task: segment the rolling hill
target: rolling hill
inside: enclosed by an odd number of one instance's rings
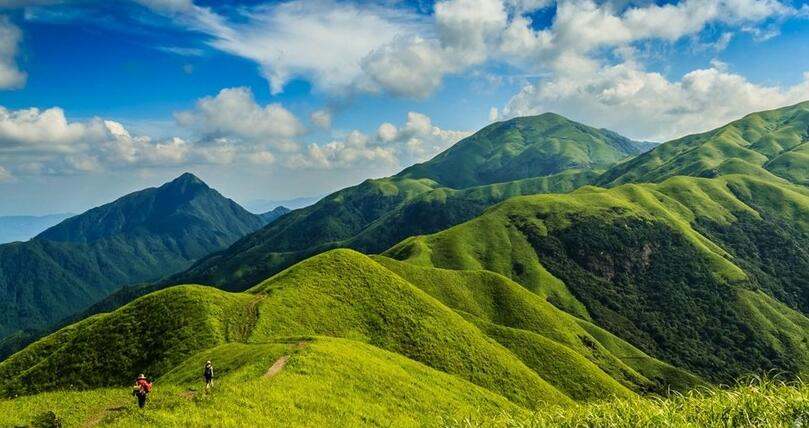
[[[45,337],[0,364],[0,392],[1,396],[33,395],[11,401],[25,403],[41,400],[19,415],[27,418],[31,409],[47,409],[47,398],[65,389],[82,390],[102,407],[131,398],[109,394],[110,388],[126,386],[133,374],[143,371],[154,377],[168,404],[183,396],[196,380],[200,361],[214,360],[229,393],[248,401],[260,394],[287,395],[272,406],[278,411],[311,400],[298,417],[328,418],[337,408],[345,408],[342,418],[379,417],[386,409],[404,421],[429,420],[460,412],[516,412],[614,397],[631,398],[640,393],[701,385],[699,378],[654,359],[605,331],[591,333],[576,320],[501,275],[483,271],[461,272],[417,267],[379,256],[374,259],[349,250],[334,250],[303,261],[244,292],[232,293],[204,286],[176,286],[147,295],[111,313],[88,318]],[[260,378],[283,354],[289,356],[283,375],[300,384],[284,391]],[[180,418],[170,405],[162,417]],[[338,400],[335,404],[321,398],[315,390]],[[77,405],[72,412],[93,411]]]
[[[495,124],[426,163],[389,178],[369,181],[326,197],[316,205],[293,212],[165,281],[120,293],[118,303],[146,294],[109,313],[94,315],[52,333],[0,363],[0,396],[20,398],[0,400],[0,407],[20,416],[0,420],[14,425],[56,417],[78,424],[101,422],[117,425],[189,425],[219,417],[228,426],[247,419],[271,424],[282,413],[293,423],[324,425],[481,425],[553,426],[571,421],[599,426],[608,418],[614,423],[757,423],[757,414],[792,422],[800,420],[806,387],[740,387],[739,392],[691,393],[660,402],[642,397],[735,381],[752,373],[774,371],[789,379],[809,375],[809,190],[802,180],[802,148],[809,138],[809,103],[753,114],[717,130],[664,143],[628,161],[622,149],[640,145],[550,114]],[[142,370],[156,378],[158,388],[146,413],[128,409],[124,386]],[[221,388],[206,396],[194,386],[201,363],[209,358],[220,368]],[[400,237],[405,239],[373,257],[335,246],[347,246],[374,253]],[[55,234],[82,242],[92,231]],[[523,176],[525,165],[536,165],[539,176]],[[216,284],[219,288],[196,285],[166,286],[179,282]],[[123,230],[127,222],[113,222],[104,229]],[[558,171],[534,156],[553,158]],[[581,146],[596,157],[581,159]]]
[[[259,217],[249,213],[190,174],[186,174],[160,187],[148,189],[125,196],[113,202],[68,219],[27,241],[0,245],[0,339],[23,329],[41,329],[83,310],[125,285],[155,280],[167,274],[186,268],[199,258],[226,247],[242,236],[261,227],[264,223]]]

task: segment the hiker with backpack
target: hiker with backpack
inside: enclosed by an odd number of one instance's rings
[[[152,383],[146,378],[144,374],[141,374],[137,379],[135,384],[133,388],[133,393],[137,398],[139,407],[144,409],[148,395],[151,391],[152,387]]]
[[[205,381],[205,387],[206,393],[213,385],[213,378],[214,374],[213,371],[213,367],[211,361],[207,361],[205,365],[204,370],[203,376]]]

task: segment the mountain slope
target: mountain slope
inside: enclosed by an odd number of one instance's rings
[[[566,195],[541,195],[514,198],[491,209],[478,218],[438,234],[408,239],[384,254],[419,265],[458,269],[486,269],[508,276],[549,301],[616,334],[651,355],[714,380],[730,380],[744,374],[774,368],[796,375],[809,371],[809,321],[803,313],[809,273],[802,268],[809,260],[809,192],[805,188],[747,176],[731,175],[718,179],[674,178],[657,185],[623,185],[610,190],[587,187]],[[758,242],[762,250],[771,248],[769,256],[750,258],[749,241],[758,239],[756,233],[768,238]],[[796,264],[776,264],[782,256],[775,248],[786,247]],[[761,263],[758,272],[742,262],[747,258]],[[785,267],[783,273],[772,272],[775,266]],[[777,297],[793,307],[789,308],[772,297]],[[733,234],[715,232],[732,228]],[[748,254],[733,258],[744,249]],[[735,238],[721,241],[720,235]]]
[[[196,259],[227,246],[240,237],[262,226],[263,221],[212,189],[190,173],[158,188],[148,189],[125,196],[116,201],[71,218],[43,232],[29,242],[0,245],[0,320],[0,338],[19,330],[43,328],[70,315],[81,311],[124,285],[153,280],[187,267]]]
[[[492,124],[458,143],[429,161],[409,167],[396,176],[407,178],[427,178],[457,189],[540,176],[556,174],[569,169],[596,169],[608,167],[631,156],[641,153],[641,145],[613,132],[592,128],[552,113],[545,113],[537,116],[517,118]]]
[[[795,105],[768,111],[753,113],[720,128],[701,134],[691,135],[671,141],[618,166],[613,167],[600,178],[598,184],[608,186],[634,182],[659,182],[677,175],[712,177],[730,172],[757,175],[770,173],[798,184],[806,184],[809,176],[809,100]]]

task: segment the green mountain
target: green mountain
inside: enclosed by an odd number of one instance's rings
[[[295,211],[276,222],[242,239],[226,251],[212,255],[182,274],[170,278],[163,284],[190,283],[209,284],[232,290],[241,290],[305,258],[333,248],[346,247],[365,252],[380,252],[408,236],[435,232],[473,218],[490,206],[515,195],[569,191],[596,180],[598,170],[639,153],[644,144],[631,141],[612,132],[588,127],[552,113],[495,123],[463,140],[430,161],[407,169],[392,177],[367,181],[328,196],[312,206]]]
[[[552,113],[545,113],[537,116],[517,118],[492,124],[458,143],[429,161],[409,167],[396,176],[406,178],[428,178],[452,188],[462,188],[556,174],[569,169],[603,169],[641,152],[642,145],[610,131],[592,128]]]
[[[809,184],[809,113],[809,100],[789,107],[750,114],[725,126],[705,133],[687,136],[667,143],[611,169],[598,180],[598,184],[607,186],[633,182],[659,182],[671,177],[679,175],[702,177],[712,177],[725,174],[744,174],[772,178],[778,177],[799,184]]]
[[[184,269],[203,256],[226,247],[242,236],[261,227],[264,223],[259,217],[249,213],[189,173],[160,187],[148,189],[125,196],[113,202],[68,219],[28,241],[0,245],[0,337],[8,336],[22,329],[41,329],[81,311],[125,285],[155,280],[167,274]]]
[[[304,261],[240,294],[199,286],[177,286],[149,294],[113,312],[94,316],[62,329],[0,363],[0,396],[30,395],[69,388],[83,390],[127,385],[134,373],[145,372],[154,377],[166,400],[188,393],[188,387],[197,381],[200,362],[213,359],[227,391],[250,402],[265,394],[275,397],[286,394],[277,406],[296,408],[309,396],[311,407],[291,411],[299,417],[327,418],[334,413],[351,420],[388,410],[394,419],[434,421],[443,413],[480,411],[486,414],[539,408],[614,397],[632,398],[639,392],[681,389],[702,383],[696,376],[658,361],[607,332],[563,312],[503,276],[489,272],[459,272],[413,266],[382,257],[371,258],[349,250],[333,250]],[[299,382],[299,386],[286,390],[261,378],[285,354],[290,385]],[[316,391],[340,400],[329,404]],[[162,418],[179,416],[168,408]],[[86,397],[104,401],[92,391]]]
[[[715,381],[729,381],[747,373],[776,369],[794,376],[809,373],[809,325],[806,302],[809,271],[809,188],[742,175],[730,175],[713,179],[676,177],[657,184],[624,185],[608,190],[588,186],[565,195],[540,195],[512,198],[471,221],[434,235],[409,238],[383,254],[418,265],[465,270],[483,269],[505,275],[554,304],[613,333],[652,356]]]

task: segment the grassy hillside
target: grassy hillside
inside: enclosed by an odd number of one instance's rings
[[[776,368],[798,376],[809,369],[809,320],[800,313],[807,280],[805,271],[809,209],[809,192],[805,188],[746,176],[733,175],[715,179],[675,178],[656,185],[624,185],[609,190],[587,187],[566,195],[542,195],[514,198],[493,208],[476,219],[434,235],[410,238],[384,254],[419,265],[458,269],[485,269],[503,274],[557,305],[616,334],[649,354],[680,367],[688,368],[710,379],[728,381],[745,373]],[[758,244],[760,248],[786,247],[799,264],[777,264],[783,252],[758,253],[759,271],[748,269],[743,257],[733,257],[756,239],[756,232],[770,238]],[[737,237],[729,243],[716,237],[715,229],[732,228]],[[783,299],[792,309],[775,301],[779,294],[795,296],[794,300]],[[784,229],[793,232],[788,241],[777,244],[774,237],[785,236]],[[785,269],[777,275],[771,270],[778,265]],[[783,317],[773,316],[782,310]]]
[[[547,406],[536,412],[529,412],[486,390],[402,357],[359,342],[329,338],[311,338],[301,347],[299,339],[259,345],[229,344],[196,354],[158,380],[146,409],[140,412],[125,387],[44,393],[0,401],[0,426],[14,426],[57,421],[66,426],[197,426],[216,421],[219,426],[243,426],[246,420],[259,425],[274,425],[280,422],[296,426],[343,426],[562,427],[602,426],[617,427],[693,426],[796,427],[809,416],[809,388],[800,383],[788,384],[772,380],[750,382],[728,389],[703,389],[662,399],[636,397],[568,406]],[[200,364],[209,358],[218,358],[221,375],[212,394],[203,394],[198,377]],[[263,376],[280,356],[290,356],[284,369],[270,379]]]
[[[240,370],[245,364],[259,361],[264,372],[281,353],[297,352],[309,346],[331,356],[317,372],[326,376],[336,364],[365,365],[367,357],[423,367],[422,391],[437,390],[449,381],[427,379],[435,376],[452,379],[451,384],[464,385],[462,398],[482,400],[481,394],[494,400],[497,407],[536,409],[549,404],[566,405],[576,400],[592,401],[613,397],[633,397],[635,393],[697,384],[701,381],[682,371],[661,369],[667,366],[638,351],[630,364],[610,341],[632,347],[614,336],[596,337],[580,326],[575,318],[558,310],[500,275],[486,272],[455,272],[435,269],[435,274],[381,256],[377,261],[350,250],[334,250],[304,261],[242,293],[231,293],[203,286],[179,286],[149,294],[111,313],[92,317],[67,327],[35,343],[0,364],[0,394],[7,396],[63,390],[80,390],[126,385],[136,373],[145,372],[172,386],[197,381],[200,359],[216,360],[220,375]],[[375,373],[384,361],[356,368],[360,372]],[[392,394],[408,403],[416,398],[387,390],[386,400]],[[307,385],[324,382],[318,376],[306,377]],[[362,408],[361,402],[345,396],[351,406]],[[356,358],[348,349],[365,349]],[[458,407],[463,399],[449,395]],[[354,382],[370,382],[364,374]],[[285,342],[296,346],[279,346],[280,337]],[[37,402],[32,397],[16,403]],[[323,346],[310,344],[312,336]]]
[[[633,182],[660,182],[677,175],[712,177],[726,173],[728,162],[733,161],[732,166],[736,173],[758,174],[761,169],[798,184],[806,184],[809,174],[809,101],[792,106],[751,114],[720,128],[701,134],[691,135],[669,142],[618,166],[612,168],[598,180],[601,185],[615,185]]]
[[[113,426],[199,426],[216,421],[219,426],[244,426],[245,421],[258,425],[275,425],[282,419],[286,424],[300,426],[354,426],[358,425],[411,426],[438,425],[445,415],[461,416],[471,414],[487,415],[493,418],[503,413],[528,416],[528,412],[490,391],[390,352],[360,342],[331,338],[312,338],[297,346],[299,339],[265,344],[225,344],[193,355],[157,380],[146,411],[138,411],[127,387],[66,392],[52,392],[0,401],[0,426],[24,425],[52,413],[66,426],[85,426],[100,423]],[[200,366],[208,359],[213,359],[218,373],[213,394],[202,394],[199,378]],[[283,355],[290,356],[286,366],[271,379],[264,374]]]
[[[66,317],[79,312],[125,285],[158,279],[167,274],[186,268],[197,259],[229,245],[242,236],[261,227],[263,221],[212,189],[189,173],[163,186],[134,193],[111,203],[71,218],[45,231],[30,241],[0,245],[0,339],[22,329],[43,329]]]
[[[120,384],[137,370],[147,370],[158,377],[167,372],[181,360],[202,349],[233,341],[270,342],[277,336],[325,335],[359,340],[395,352],[486,388],[524,406],[533,408],[544,402],[566,403],[570,400],[501,346],[490,340],[474,326],[453,311],[366,256],[345,250],[337,250],[307,260],[257,286],[249,293],[232,294],[214,289],[195,286],[176,287],[146,296],[110,314],[93,317],[66,328],[33,344],[0,364],[0,392],[6,395],[56,389],[68,385],[85,388]]]
[[[578,319],[558,309],[540,297],[501,275],[486,271],[456,271],[416,266],[377,255],[375,260],[466,317],[492,338],[510,350],[534,370],[558,388],[578,400],[591,400],[597,397],[626,395],[628,387],[636,392],[653,391],[664,391],[668,388],[685,389],[701,384],[699,380],[686,372],[676,369],[637,351],[632,359],[624,361],[621,357],[626,351],[615,352],[606,346],[616,349],[610,342],[620,342],[628,348],[632,346],[609,334],[593,335],[580,326]]]
[[[545,113],[538,116],[517,118],[492,124],[456,144],[429,161],[409,167],[396,176],[420,179],[428,178],[452,188],[462,188],[556,174],[568,169],[593,169],[604,168],[641,152],[639,144],[613,132],[592,128],[552,113]]]
[[[503,414],[494,418],[485,416],[449,417],[444,425],[448,427],[534,427],[538,428],[563,427],[661,427],[754,427],[781,428],[802,426],[809,417],[809,387],[802,382],[786,382],[769,379],[753,379],[728,389],[710,389],[698,390],[661,400],[639,398],[592,404],[587,404],[563,409],[555,408],[544,410],[526,417]]]

